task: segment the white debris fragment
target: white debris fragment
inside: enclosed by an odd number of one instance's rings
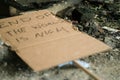
[[[85,68],[89,68],[90,66],[90,64],[86,62],[81,60],[77,60],[78,63]],[[67,65],[73,65],[75,64],[71,61],[69,62],[68,62],[58,65],[59,68],[63,67]]]
[[[0,38],[0,47],[1,49],[4,43],[3,40],[2,42]]]
[[[64,64],[59,64],[58,67],[60,68],[67,65],[73,65],[73,62],[71,60],[70,62],[62,63]]]
[[[48,11],[49,9],[52,13],[56,14],[61,11],[69,7],[80,3],[82,1],[80,0],[66,0],[65,2],[63,1],[60,3],[54,5],[48,8]]]
[[[101,28],[103,28],[104,29],[115,33],[119,31],[120,31],[120,30],[115,29],[105,26]]]
[[[7,62],[4,62],[3,66],[4,65],[5,68],[8,64]]]
[[[0,36],[0,46],[4,44],[4,43],[1,39],[1,34]]]
[[[120,36],[118,36],[115,38],[119,40],[120,38]]]
[[[1,47],[4,43],[5,42],[0,41],[0,45]]]
[[[78,60],[77,61],[78,63],[85,68],[89,68],[90,66],[90,64],[84,61]]]

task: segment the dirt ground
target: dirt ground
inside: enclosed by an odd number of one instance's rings
[[[38,72],[34,72],[15,54],[15,52],[10,51],[7,46],[2,46],[2,41],[0,41],[0,76],[0,80],[95,80],[83,71],[74,66],[65,66],[61,68],[57,67],[52,68],[44,71]],[[108,35],[105,35],[103,36],[104,40],[103,42],[107,44],[114,49],[111,50],[103,53],[97,53],[99,54],[89,56],[81,59],[79,59],[86,62],[91,65],[90,66],[88,69],[89,70],[97,75],[102,79],[100,80],[120,80],[120,32],[116,33],[112,33],[108,31],[104,33]],[[101,22],[102,27],[103,26],[107,26],[110,27],[114,29],[119,29],[120,31],[120,26],[119,21],[117,24],[117,21],[113,22],[114,21],[108,21],[107,19],[107,22]],[[102,16],[102,17],[97,20],[100,21],[99,19],[103,20],[107,18],[105,17]],[[94,37],[95,33],[88,33]],[[101,40],[101,38],[96,38],[99,39]],[[79,26],[79,24],[76,25]],[[81,25],[84,26],[84,24]],[[88,32],[84,31],[85,32],[87,33]],[[120,10],[120,5],[119,8]],[[64,17],[66,16],[65,14]],[[106,16],[105,14],[104,16]],[[84,20],[83,18],[82,20]],[[99,35],[101,35],[100,33]]]

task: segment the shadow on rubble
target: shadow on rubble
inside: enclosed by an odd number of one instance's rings
[[[32,69],[28,67],[29,66],[25,64],[14,51],[12,51],[9,49],[8,48],[7,55],[6,54],[2,60],[0,60],[0,72],[5,72],[2,74],[6,73],[10,76],[13,76],[17,73],[19,73],[24,72],[22,73],[27,72],[29,72],[27,73],[32,72]]]

